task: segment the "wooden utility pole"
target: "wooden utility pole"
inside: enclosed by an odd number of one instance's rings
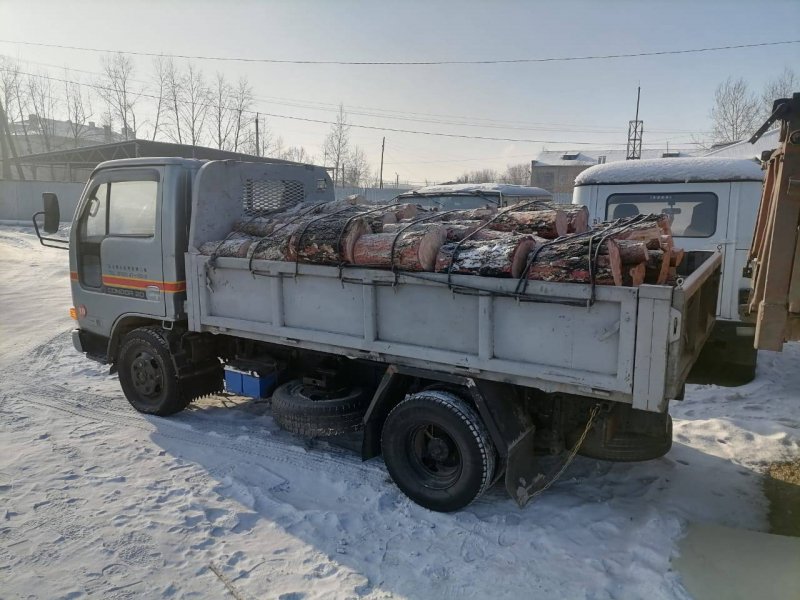
[[[382,142],[381,156],[380,171],[380,181],[379,188],[382,189],[383,187],[383,171],[384,159],[385,141],[385,137],[384,135]]]
[[[399,188],[399,174],[397,173],[395,173],[396,177],[396,185],[395,187],[396,189]]]
[[[260,156],[260,146],[259,123],[259,113],[256,114],[255,129],[255,142],[256,150],[255,152],[256,156]]]

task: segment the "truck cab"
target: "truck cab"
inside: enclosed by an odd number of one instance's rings
[[[496,207],[500,208],[524,202],[530,202],[535,200],[552,201],[552,195],[544,189],[526,186],[496,183],[482,183],[480,184],[448,184],[428,186],[401,194],[395,199],[399,203],[412,203],[428,208],[433,208],[441,211]]]
[[[738,382],[753,379],[757,354],[753,346],[754,327],[740,318],[740,306],[745,303],[750,284],[744,273],[761,195],[763,175],[759,163],[745,159],[707,158],[667,158],[610,163],[594,166],[580,173],[576,179],[573,203],[586,206],[589,210],[592,223],[648,213],[663,213],[669,215],[675,243],[688,251],[721,251],[723,259],[722,276],[717,307],[717,325],[699,362],[700,367],[726,371]]]
[[[186,283],[184,256],[188,248],[193,186],[198,170],[209,161],[183,158],[136,158],[111,161],[99,165],[92,174],[77,206],[69,241],[70,272],[73,300],[79,327],[73,333],[73,342],[77,349],[103,362],[112,360],[121,337],[133,328],[152,323],[172,323],[185,321]],[[269,185],[247,180],[241,182],[242,213],[246,215],[273,209],[281,209],[300,202],[322,202],[334,199],[330,179],[322,167],[265,163],[262,168],[274,173]]]

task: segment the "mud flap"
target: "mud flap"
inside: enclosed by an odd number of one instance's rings
[[[539,472],[534,460],[534,438],[535,430],[532,426],[509,450],[505,474],[505,486],[508,493],[520,508],[524,507],[530,499],[529,489],[531,490]]]

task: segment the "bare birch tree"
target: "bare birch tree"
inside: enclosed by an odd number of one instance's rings
[[[281,156],[277,157],[284,160],[288,160],[301,163],[310,164],[314,162],[314,157],[308,153],[303,146],[293,146],[286,149]]]
[[[168,80],[167,73],[167,60],[162,56],[158,56],[153,61],[153,71],[152,81],[155,99],[155,117],[153,130],[151,138],[154,142],[161,128],[164,126],[162,116],[165,112]]]
[[[349,152],[342,172],[344,185],[359,187],[367,185],[370,175],[370,168],[364,152],[359,147],[355,147]]]
[[[240,151],[240,146],[246,141],[248,128],[247,125],[248,114],[253,104],[253,91],[246,77],[241,77],[234,93],[233,103],[234,115],[234,121],[233,142],[232,147],[233,151]]]
[[[531,166],[530,162],[527,162],[514,165],[508,165],[504,174],[500,177],[500,181],[504,183],[529,186],[531,182]]]
[[[787,66],[780,75],[766,84],[761,97],[761,111],[759,120],[763,122],[772,114],[772,109],[774,101],[780,98],[788,98],[800,88],[800,81],[793,70]],[[776,122],[773,127],[778,127],[780,122]]]
[[[54,115],[57,105],[57,100],[53,92],[52,81],[48,77],[31,74],[27,78],[26,89],[31,109],[35,118],[35,123],[31,124],[32,133],[40,134],[46,152],[54,149],[53,142],[55,122]]]
[[[347,157],[349,149],[349,126],[343,104],[340,104],[339,111],[336,118],[336,122],[332,125],[323,145],[323,152],[325,156],[325,162],[334,168],[334,185],[336,185],[337,180],[342,181],[340,170],[345,158]]]
[[[168,106],[165,107],[166,114],[165,114],[167,125],[166,130],[168,138],[179,144],[183,144],[181,109],[184,99],[184,78],[175,64],[173,58],[168,58],[165,62],[164,70],[165,82],[165,95]]]
[[[205,81],[202,71],[192,63],[188,63],[183,80],[184,99],[180,116],[187,140],[192,146],[201,145],[202,141],[203,131],[211,100],[211,92]]]
[[[227,81],[222,73],[217,73],[214,87],[212,92],[213,98],[212,104],[209,110],[210,114],[210,132],[213,145],[220,149],[229,150],[233,145],[232,141],[237,125],[237,114],[233,106],[235,102],[235,91]]]
[[[711,112],[713,127],[712,136],[715,143],[729,143],[736,142],[751,134],[758,127],[759,115],[759,102],[755,95],[751,92],[746,82],[741,78],[735,80],[730,77],[718,86],[715,93],[715,102]]]
[[[136,104],[140,97],[132,86],[135,69],[134,63],[130,57],[119,53],[102,58],[103,75],[98,86],[99,93],[106,103],[115,119],[119,120],[124,139],[135,139],[138,130],[137,125]]]
[[[80,142],[89,129],[88,122],[92,115],[91,102],[89,98],[84,96],[80,83],[71,79],[68,72],[65,74],[64,93],[64,101],[72,144],[75,149],[82,145]]]
[[[22,130],[25,143],[25,150],[19,148],[20,152],[30,154],[34,152],[28,133],[29,128],[27,119],[29,108],[29,104],[25,81],[18,65],[15,61],[4,57],[0,57],[0,93],[2,101],[9,123],[9,128],[14,123],[18,123]]]

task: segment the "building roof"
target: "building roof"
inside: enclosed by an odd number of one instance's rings
[[[105,144],[20,156],[18,161],[23,164],[69,164],[75,167],[93,167],[102,162],[126,158],[157,157],[178,157],[211,160],[239,160],[251,162],[261,162],[299,164],[295,162],[204,147],[138,139]]]
[[[402,195],[402,197],[417,195],[438,195],[461,194],[488,194],[510,196],[551,196],[551,193],[541,188],[509,184],[495,183],[483,183],[479,184],[469,183],[463,184],[448,184],[428,186],[413,190]]]
[[[625,161],[627,157],[627,151],[623,149],[609,149],[610,150],[556,151],[542,151],[535,159],[536,165],[559,166],[588,166],[601,164],[601,157],[605,157],[604,163]],[[678,148],[642,149],[642,159],[666,158],[666,154],[671,158],[694,156],[698,153],[694,149]]]
[[[763,151],[769,150],[773,150],[778,147],[780,129],[776,128],[765,133],[753,144],[746,140],[727,145],[723,147],[708,152],[704,156],[756,159],[759,160]]]
[[[9,128],[12,135],[17,136],[34,136],[43,135],[43,128],[51,138],[58,138],[71,139],[75,137],[75,132],[77,127],[79,141],[83,143],[98,143],[122,141],[125,137],[121,133],[112,131],[110,127],[104,126],[97,127],[94,122],[83,123],[76,126],[72,122],[53,119],[40,119],[33,114],[26,120],[9,123]]]
[[[678,158],[635,160],[596,165],[580,173],[575,180],[575,186],[603,184],[643,183],[682,183],[706,181],[762,181],[763,175],[760,165],[751,160],[713,157],[693,157],[689,158]]]

